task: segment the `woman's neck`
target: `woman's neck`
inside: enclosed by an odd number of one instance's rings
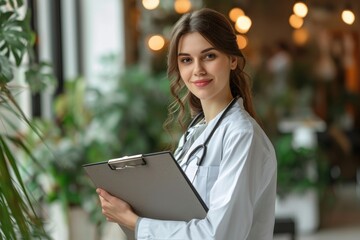
[[[201,101],[203,112],[204,112],[205,120],[207,123],[211,121],[213,119],[223,110],[227,107],[232,100],[233,98],[232,96],[228,96],[222,99],[212,100],[203,100]]]

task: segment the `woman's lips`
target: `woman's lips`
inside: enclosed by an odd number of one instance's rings
[[[193,82],[195,86],[199,87],[203,87],[208,85],[211,81],[211,79],[207,80],[197,80]]]

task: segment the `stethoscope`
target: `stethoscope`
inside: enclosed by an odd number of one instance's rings
[[[201,151],[201,155],[196,162],[197,168],[202,164],[206,155],[207,150],[207,146],[213,135],[216,130],[224,118],[227,113],[236,102],[238,98],[239,97],[235,97],[229,104],[222,113],[217,121],[209,134],[203,143],[197,146],[188,154],[187,159],[184,166],[188,166],[189,162],[192,158],[197,152]],[[204,116],[203,112],[200,112],[199,114],[195,116],[193,120],[190,123],[186,132],[184,136],[184,141],[183,146],[185,145],[189,133],[189,129],[195,126]],[[184,152],[180,154],[183,156]],[[197,169],[195,174],[196,176],[197,171]]]

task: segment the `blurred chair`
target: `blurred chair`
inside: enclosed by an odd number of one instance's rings
[[[277,218],[275,219],[274,232],[274,236],[277,235],[282,235],[286,234],[289,235],[291,240],[295,240],[296,238],[295,221],[291,218]]]

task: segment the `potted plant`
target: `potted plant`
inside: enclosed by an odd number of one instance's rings
[[[24,135],[35,158],[41,159],[41,167],[32,164],[28,160],[27,173],[30,176],[27,182],[33,193],[37,193],[38,200],[48,206],[50,222],[48,228],[53,237],[60,235],[64,238],[67,233],[61,233],[51,227],[55,224],[65,225],[68,235],[67,239],[73,239],[73,234],[71,226],[74,226],[71,215],[75,212],[81,212],[85,209],[88,213],[93,212],[91,215],[92,222],[96,225],[101,224],[100,212],[96,211],[97,200],[90,182],[82,171],[82,165],[88,162],[87,152],[91,151],[85,136],[91,120],[91,114],[85,104],[85,83],[83,79],[80,78],[67,81],[65,85],[65,91],[54,98],[54,119],[48,119],[36,118],[32,120],[32,124],[36,126],[42,133],[41,138],[30,131]],[[62,209],[59,214],[53,214],[59,205]],[[96,235],[95,225],[92,232]],[[85,222],[89,219],[83,219],[82,222]],[[84,233],[89,233],[90,229]],[[90,217],[83,215],[86,218]]]
[[[83,170],[82,164],[103,161],[120,156],[164,150],[167,139],[162,129],[162,125],[166,117],[169,96],[168,91],[168,83],[164,74],[149,74],[136,66],[127,69],[119,75],[108,77],[104,76],[103,81],[112,86],[105,93],[97,88],[89,86],[83,78],[66,81],[64,93],[54,98],[54,120],[34,119],[34,123],[42,132],[42,140],[31,132],[27,136],[28,141],[32,143],[30,147],[36,158],[42,159],[43,169],[32,165],[31,171],[32,175],[31,182],[36,182],[32,191],[45,192],[46,202],[50,204],[61,202],[64,212],[69,213],[69,209],[80,208],[87,212],[97,228],[98,239],[102,234],[102,228],[104,220],[98,205],[98,199],[94,187]],[[68,222],[72,220],[67,216]],[[37,196],[43,197],[44,193]]]
[[[326,178],[325,174],[326,165],[320,147],[305,148],[303,147],[297,148],[293,146],[293,138],[292,134],[283,134],[278,137],[274,144],[275,146],[278,162],[278,183],[277,192],[280,198],[282,198],[293,192],[303,192],[309,189],[314,189],[321,190],[326,184]],[[309,170],[310,165],[315,165],[315,169]]]
[[[281,134],[274,143],[278,162],[278,175],[276,213],[276,217],[290,217],[295,220],[297,231],[301,233],[308,233],[316,230],[319,225],[319,197],[327,183],[327,164],[324,158],[322,150],[316,145],[309,147],[297,147],[294,143],[294,138],[293,134]]]
[[[31,158],[32,154],[26,146],[26,142],[19,136],[20,131],[17,123],[25,123],[33,133],[39,134],[38,130],[32,126],[17,101],[14,92],[15,88],[9,85],[14,78],[14,72],[22,63],[25,55],[31,53],[31,47],[34,42],[34,38],[29,26],[29,15],[22,17],[18,12],[19,8],[23,7],[23,1],[17,0],[0,0],[0,117],[1,121],[0,138],[0,213],[1,217],[0,226],[0,234],[1,238],[10,239],[49,239],[43,227],[43,223],[36,210],[37,206],[25,185],[19,169],[21,164],[16,153],[17,148],[23,149]],[[32,164],[37,164],[36,159],[32,158]]]

